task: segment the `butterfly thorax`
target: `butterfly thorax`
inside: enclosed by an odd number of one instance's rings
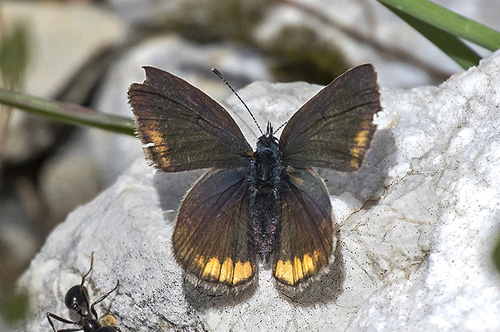
[[[269,136],[263,135],[258,139],[257,146],[257,150],[255,154],[255,169],[256,183],[257,187],[274,187],[275,185],[274,180],[279,180],[276,178],[279,174],[279,148],[278,141],[272,134]]]
[[[266,134],[259,138],[257,144],[257,149],[255,153],[255,165],[254,197],[252,201],[252,223],[256,249],[263,261],[267,261],[273,249],[277,232],[279,216],[278,211],[278,188],[280,180],[279,145],[277,138],[272,135],[272,128],[269,124]]]

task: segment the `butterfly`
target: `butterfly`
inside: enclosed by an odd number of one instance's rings
[[[297,289],[328,268],[335,258],[333,254],[337,244],[329,195],[324,183],[313,167],[333,169],[346,172],[359,170],[377,127],[373,123],[373,115],[381,110],[376,74],[372,64],[364,64],[348,71],[334,80],[308,101],[289,119],[278,140],[270,123],[258,141],[255,152],[244,137],[237,124],[223,107],[203,92],[180,78],[154,67],[145,67],[146,81],[132,84],[127,95],[137,122],[137,133],[144,145],[145,153],[155,167],[164,172],[177,172],[211,167],[187,193],[179,209],[172,238],[172,245],[175,258],[185,271],[188,278],[209,288],[224,285],[230,289],[241,289],[252,283],[256,276],[258,255],[269,266],[278,285]]]

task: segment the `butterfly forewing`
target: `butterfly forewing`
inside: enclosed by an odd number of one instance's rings
[[[153,67],[145,67],[147,80],[141,84],[132,84],[129,90],[129,99],[138,124],[137,130],[150,158],[158,169],[168,172],[172,172],[211,167],[236,167],[244,165],[253,152],[237,125],[228,113],[215,101],[200,90],[181,79],[171,74]]]
[[[174,255],[182,267],[199,280],[215,285],[223,284],[229,287],[243,286],[254,278],[256,267],[256,254],[253,240],[249,226],[249,210],[250,194],[248,182],[245,173],[242,169],[215,169],[210,171],[201,178],[187,194],[179,211],[173,236]]]
[[[333,229],[330,199],[322,180],[313,169],[294,169],[289,167],[283,171],[279,192],[279,197],[281,217],[281,230],[273,256],[273,275],[278,282],[287,286],[296,287],[319,273],[319,271],[328,266],[332,258],[332,251],[336,243],[336,239],[333,235]]]
[[[355,68],[340,76],[322,90],[298,110],[288,122],[283,131],[280,138],[281,160],[284,165],[301,168],[310,167],[332,168],[341,171],[350,171],[357,170],[361,165],[364,156],[370,146],[373,134],[376,128],[372,121],[373,115],[380,110],[379,95],[375,72],[372,65],[367,64]]]

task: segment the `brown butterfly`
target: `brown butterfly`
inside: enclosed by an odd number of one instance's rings
[[[188,192],[179,210],[172,239],[174,255],[189,277],[206,286],[224,285],[232,289],[240,289],[250,284],[256,274],[258,253],[263,261],[271,264],[274,277],[279,284],[295,288],[315,276],[334,261],[333,252],[336,246],[329,195],[323,181],[312,167],[329,168],[344,172],[358,170],[370,145],[376,126],[372,123],[373,115],[381,110],[376,74],[372,65],[366,64],[349,71],[337,78],[306,103],[290,118],[278,140],[274,135],[271,123],[257,142],[257,148],[254,152],[235,122],[224,108],[200,90],[178,77],[154,67],[145,67],[147,79],[141,84],[132,84],[129,90],[129,99],[137,120],[137,132],[145,146],[147,156],[160,171],[175,172],[212,167]]]

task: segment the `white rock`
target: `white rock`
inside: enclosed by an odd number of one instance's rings
[[[44,163],[41,169],[39,179],[39,188],[45,204],[49,207],[51,220],[55,223],[64,220],[69,212],[75,209],[77,206],[88,202],[98,195],[106,186],[103,182],[96,161],[89,158],[89,142],[85,140],[86,136],[80,131],[74,135],[70,141],[63,147],[59,149],[58,153]]]
[[[125,28],[116,16],[97,7],[43,2],[5,1],[2,5],[2,18],[7,31],[11,30],[15,25],[20,24],[27,28],[28,63],[26,69],[26,74],[21,84],[22,91],[39,97],[48,98],[54,97],[72,77],[80,66],[98,52],[108,47],[121,43],[125,36]],[[14,111],[10,122],[7,146],[3,158],[10,162],[21,162],[32,158],[53,144],[56,137],[55,129],[59,127],[52,121],[39,117],[35,117],[19,111]]]
[[[53,96],[72,76],[77,68],[97,52],[107,47],[121,43],[125,39],[124,27],[118,17],[97,7],[78,4],[37,3],[14,1],[6,1],[2,10],[8,28],[20,23],[27,26],[29,41],[29,61],[26,72],[27,74],[24,86],[24,91],[37,96],[46,97]]]
[[[256,27],[252,33],[248,34],[255,44],[265,49],[270,45],[287,48],[283,43],[283,30],[289,28],[312,29],[316,43],[310,46],[323,53],[328,48],[344,57],[347,62],[354,65],[366,62],[374,63],[379,71],[381,84],[390,87],[409,88],[429,84],[435,84],[454,72],[461,69],[458,65],[428,40],[400,18],[378,2],[341,0],[297,0],[288,2],[271,2],[259,7],[263,17],[252,22]],[[108,0],[110,4],[126,21],[140,25],[155,26],[176,22],[188,22],[193,26],[200,28],[201,34],[206,33],[203,27],[210,29],[224,21],[228,27],[232,25],[226,1],[215,7],[211,2],[193,0]],[[500,31],[500,24],[496,11],[491,9],[498,5],[497,0],[436,0],[435,2],[444,7]],[[247,10],[253,14],[259,1],[245,1],[234,5],[235,10]],[[295,2],[333,22],[327,24],[305,10],[296,9]],[[480,47],[474,47],[477,52],[483,56],[491,54]],[[299,31],[294,35],[298,39],[310,38]],[[277,58],[278,65],[284,59]]]
[[[193,330],[236,331],[298,331],[306,328],[313,331],[500,331],[500,298],[499,279],[490,262],[490,252],[498,231],[500,191],[500,119],[499,115],[500,53],[497,53],[478,67],[454,76],[439,87],[423,87],[408,91],[382,89],[383,110],[375,120],[379,127],[364,167],[360,172],[348,174],[325,173],[335,206],[342,208],[335,221],[340,225],[341,253],[332,270],[300,296],[288,298],[274,288],[270,270],[261,268],[257,287],[234,296],[211,295],[183,281],[183,272],[174,261],[170,247],[170,239],[173,227],[173,212],[188,184],[181,174],[157,174],[142,160],[138,161],[111,187],[86,206],[77,209],[52,234],[19,283],[28,290],[32,301],[30,321],[18,330],[37,331],[50,328],[44,320],[44,312],[49,311],[67,316],[62,300],[67,289],[78,282],[89,265],[90,252],[95,250],[95,263],[89,286],[93,300],[111,288],[120,279],[120,290],[98,306],[98,310],[110,310],[125,331]],[[261,111],[259,119],[275,112],[290,114],[317,91],[318,87],[301,84],[280,84],[256,83],[240,92],[248,98],[254,91],[267,91],[247,100],[250,108]]]
[[[296,28],[307,28],[313,30],[320,42],[335,48],[343,55],[348,63],[357,64],[368,62],[374,63],[378,70],[380,83],[384,86],[392,87],[409,88],[438,82],[443,73],[452,73],[461,69],[458,65],[428,40],[400,18],[378,2],[341,0],[336,1],[322,0],[298,1],[291,2],[298,3],[326,18],[333,23],[322,22],[316,16],[286,4],[281,4],[267,10],[264,21],[260,22],[254,34],[257,44],[280,44],[283,29]],[[445,7],[493,28],[499,30],[500,24],[496,16],[491,9],[498,5],[497,0],[478,0],[473,2],[465,0],[441,0],[436,2]],[[478,51],[485,56],[491,54],[477,47]],[[404,57],[398,54],[403,53]]]
[[[162,1],[150,0],[109,0],[108,2],[115,12],[119,13],[126,21],[133,23],[146,23],[151,24],[152,20],[155,24],[159,21],[165,20],[165,18],[178,13],[178,10],[183,1],[181,0],[166,0]]]

